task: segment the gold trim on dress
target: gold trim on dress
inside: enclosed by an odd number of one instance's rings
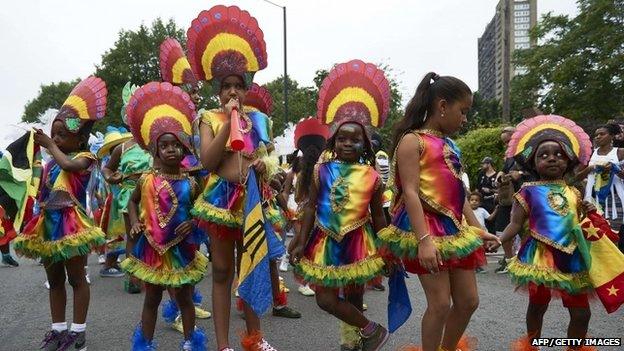
[[[529,230],[529,231],[531,235],[534,239],[539,241],[552,247],[558,249],[558,250],[568,254],[572,254],[577,247],[577,243],[573,241],[569,245],[565,246],[562,245],[555,242],[551,239],[544,236],[532,230]]]
[[[169,182],[165,178],[154,190],[153,199],[158,220],[158,224],[161,228],[165,228],[169,222],[175,214],[178,207],[179,203],[178,199],[174,191]],[[171,207],[167,214],[163,216],[163,211],[160,205],[160,194],[162,190],[166,191],[170,197],[171,201]]]
[[[317,221],[319,220],[315,218],[315,227],[317,228],[330,237],[338,242],[340,242],[345,236],[347,234],[354,230],[359,228],[365,225],[370,222],[370,216],[366,216],[345,227],[341,228],[339,233],[336,233],[330,229],[325,227]]]

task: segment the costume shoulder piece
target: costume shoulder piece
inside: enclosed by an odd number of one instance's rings
[[[524,167],[529,166],[530,161],[540,143],[547,141],[554,141],[560,144],[567,157],[575,163],[579,162],[584,165],[588,163],[592,153],[591,141],[588,135],[577,125],[573,121],[561,116],[553,115],[542,115],[525,120],[518,125],[509,143],[506,153],[506,157],[512,157],[520,164]]]
[[[107,90],[105,82],[101,79],[94,76],[90,76],[79,83],[74,87],[70,94],[61,107],[55,119],[63,122],[69,131],[76,133],[86,122],[100,120],[105,116],[107,99]]]
[[[184,84],[188,84],[193,86],[197,86],[197,79],[191,68],[190,64],[179,42],[172,38],[167,38],[161,43],[159,57],[161,74],[163,81],[169,82],[176,85]]]
[[[247,86],[251,85],[254,73],[265,68],[267,64],[266,46],[263,33],[258,24],[257,20],[246,11],[242,10],[236,6],[229,6],[217,5],[208,10],[202,11],[192,22],[190,27],[187,31],[187,51],[191,67],[198,79],[209,81],[213,81],[213,87],[220,87],[220,81],[230,75],[238,75],[244,78]]]
[[[382,127],[389,110],[390,102],[390,87],[383,71],[373,64],[364,62],[360,60],[352,60],[345,63],[341,63],[335,66],[323,81],[319,93],[319,98],[317,104],[317,117],[326,124],[339,124],[347,121],[360,123],[365,126]]]
[[[192,134],[192,122],[195,117],[195,107],[188,94],[181,89],[168,83],[150,82],[135,91],[130,100],[127,109],[129,127],[137,143],[143,148],[149,150],[154,146],[161,135],[170,133],[177,137],[185,146],[188,150],[192,150],[189,138]]]

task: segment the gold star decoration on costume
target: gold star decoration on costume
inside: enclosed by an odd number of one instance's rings
[[[587,238],[590,239],[594,237],[599,238],[600,238],[600,235],[598,233],[598,229],[592,225],[589,225],[586,229],[587,234],[588,232]]]
[[[609,289],[607,289],[609,292],[609,296],[618,296],[618,291],[621,290],[614,287],[616,286],[612,285]]]

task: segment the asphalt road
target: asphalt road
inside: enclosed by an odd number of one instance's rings
[[[48,293],[44,286],[45,276],[44,269],[32,260],[19,259],[21,266],[17,268],[0,267],[0,350],[36,350],[51,323],[48,304]],[[478,339],[478,350],[509,350],[510,341],[522,335],[525,329],[524,320],[527,298],[523,293],[516,293],[507,276],[494,274],[496,256],[489,256],[489,273],[478,275],[480,306],[474,315],[467,332]],[[91,302],[87,326],[87,344],[89,350],[129,350],[132,330],[139,321],[143,295],[129,295],[123,292],[121,278],[102,278],[97,275],[100,268],[94,255],[89,260],[91,279]],[[302,311],[303,317],[297,320],[278,318],[268,315],[262,319],[263,329],[269,342],[279,350],[339,350],[338,321],[316,306],[314,299],[299,294],[291,272],[282,274],[291,290],[289,297],[291,306]],[[423,294],[417,277],[407,279],[414,311],[409,321],[391,337],[383,350],[395,350],[404,344],[420,341],[420,319],[425,307]],[[592,319],[590,325],[590,335],[596,337],[624,337],[624,308],[608,316],[598,301],[593,301],[592,306]],[[567,312],[558,300],[553,300],[545,318],[543,337],[565,337],[568,319]],[[369,307],[367,316],[386,325],[386,310],[387,292],[367,291],[365,301]],[[155,335],[160,350],[178,350],[182,337],[159,319]],[[209,274],[198,286],[205,296],[204,307],[210,307],[209,291],[211,279]],[[244,321],[234,312],[231,323],[232,336],[237,336],[244,327]],[[211,350],[215,349],[212,320],[199,320],[198,324],[210,334]],[[69,303],[67,315],[71,316],[71,289],[68,285]],[[624,350],[624,347],[606,347],[599,350]],[[232,346],[237,344],[232,337]]]

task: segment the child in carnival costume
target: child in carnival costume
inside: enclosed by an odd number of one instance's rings
[[[279,241],[282,242],[282,236],[289,225],[287,217],[283,208],[288,208],[284,198],[281,194],[283,179],[282,174],[279,173],[270,180],[270,184],[265,184],[263,189],[264,194],[263,196],[266,200],[264,208],[266,217],[273,227],[273,230]],[[273,299],[273,306],[272,313],[274,316],[287,318],[301,318],[301,313],[288,306],[288,299],[287,294],[288,290],[279,274],[277,261],[279,257],[271,258],[270,265],[270,270]],[[251,111],[259,111],[270,117],[273,103],[271,95],[267,89],[253,82],[245,97],[245,107]],[[243,300],[239,297],[237,300],[237,309],[243,311]]]
[[[87,255],[92,249],[105,243],[104,233],[100,229],[86,213],[88,184],[93,168],[98,166],[96,157],[88,151],[88,137],[95,121],[105,116],[107,91],[105,82],[93,76],[80,82],[72,91],[60,109],[52,124],[51,137],[47,136],[42,130],[37,130],[34,136],[35,143],[47,149],[52,158],[45,166],[38,199],[41,211],[28,222],[21,234],[15,241],[16,252],[31,258],[42,258],[50,288],[50,303],[53,326],[42,342],[42,349],[48,350],[67,349],[86,349],[86,319],[89,303],[89,286],[85,277],[84,263]],[[65,317],[66,298],[65,285],[66,275],[73,290],[74,304],[73,315],[73,323],[68,333]]]
[[[263,155],[263,148],[270,153],[273,149],[270,119],[264,113],[244,106],[244,100],[255,72],[267,66],[266,46],[262,32],[256,20],[249,13],[234,6],[229,7],[218,5],[207,11],[203,11],[192,22],[187,32],[187,52],[191,67],[198,79],[210,82],[221,104],[221,108],[203,112],[200,123],[200,161],[209,173],[203,193],[196,202],[192,212],[199,221],[200,227],[210,235],[210,239],[213,274],[213,313],[218,350],[231,350],[229,339],[229,321],[232,285],[236,264],[234,249],[239,246],[238,252],[242,253],[243,221],[243,212],[246,196],[246,180],[249,167],[253,168],[266,181],[277,168],[272,158]],[[242,342],[244,349],[274,350],[261,335],[259,318],[248,304],[244,304],[247,333]],[[244,147],[240,150],[234,150],[230,138],[234,109],[237,113],[240,130],[233,130],[234,134],[241,134]]]
[[[105,181],[113,187],[117,188],[115,197],[111,197],[109,216],[108,230],[112,233],[111,236],[120,235],[128,235],[131,227],[128,215],[128,203],[130,196],[134,190],[140,176],[152,168],[153,159],[149,152],[141,148],[132,137],[112,149],[110,158],[102,170]],[[122,100],[124,105],[121,112],[123,121],[127,125],[126,107],[132,94],[138,87],[128,82],[124,87],[122,91]],[[129,294],[141,293],[141,286],[140,281],[130,275],[124,283],[124,288]],[[132,252],[132,241],[126,240],[125,253]],[[121,226],[123,222],[123,229]]]
[[[133,339],[133,351],[154,349],[153,334],[163,290],[172,289],[181,313],[185,340],[182,344],[182,350],[206,350],[206,337],[202,330],[195,328],[195,310],[192,298],[194,285],[202,279],[206,271],[207,259],[197,249],[198,233],[195,229],[190,213],[195,197],[199,192],[195,180],[187,174],[181,172],[181,161],[191,150],[189,140],[192,129],[191,125],[195,114],[195,107],[186,93],[168,83],[151,82],[134,92],[127,107],[128,123],[138,145],[151,153],[160,168],[142,174],[128,204],[128,214],[132,224],[130,235],[134,245],[129,255],[121,264],[122,268],[144,282],[146,292],[141,324],[137,327]]]
[[[316,300],[319,307],[355,329],[361,337],[361,351],[377,351],[387,342],[388,332],[384,327],[363,316],[363,297],[365,285],[383,272],[385,264],[377,249],[377,232],[386,226],[382,205],[383,184],[375,168],[375,156],[365,126],[381,127],[389,111],[390,89],[384,72],[372,64],[357,60],[352,60],[335,66],[322,83],[317,104],[318,118],[327,124],[333,124],[334,133],[327,142],[326,152],[314,169],[308,201],[309,205],[305,208],[301,230],[296,236],[290,250],[291,260],[295,266],[295,275],[316,288]],[[342,345],[343,349],[360,350],[360,341],[358,336],[351,345]]]
[[[100,220],[100,226],[106,235],[107,240],[106,249],[106,257],[103,268],[100,271],[100,276],[105,277],[123,277],[124,275],[117,265],[117,260],[120,254],[125,253],[125,240],[126,230],[123,215],[120,209],[118,200],[121,188],[118,184],[110,184],[110,191],[105,195],[104,208]],[[109,171],[108,165],[110,162],[110,153],[119,145],[127,141],[132,139],[132,135],[125,128],[121,127],[108,126],[102,146],[98,149],[96,154],[103,164],[102,169]],[[105,181],[101,183],[107,184]]]
[[[199,102],[199,84],[180,43],[175,39],[171,38],[167,38],[160,44],[159,59],[162,80],[177,86],[188,92],[191,99],[197,109]],[[191,139],[192,153],[185,155],[182,164],[183,172],[187,173],[194,177],[201,189],[204,183],[204,178],[208,175],[195,153],[196,148],[195,141]],[[173,328],[181,332],[182,327],[179,310],[173,299],[169,299],[165,304],[162,311],[163,318],[168,322],[172,322]],[[195,288],[193,295],[196,317],[202,319],[206,319],[211,317],[211,313],[201,308],[201,304],[203,297],[198,288]],[[207,242],[207,234],[204,241],[202,242]],[[191,137],[195,140],[195,134]]]
[[[515,195],[512,211],[511,223],[506,227],[501,238],[502,242],[509,241],[526,226],[529,231],[517,254],[509,264],[509,275],[518,286],[528,287],[529,303],[526,316],[527,336],[513,343],[513,350],[537,350],[531,343],[531,339],[541,337],[543,318],[553,295],[561,297],[564,307],[568,308],[570,316],[567,338],[586,338],[591,314],[587,294],[592,291],[597,294],[609,314],[615,311],[624,303],[624,256],[610,239],[613,235],[606,220],[597,213],[595,207],[590,202],[582,202],[582,195],[577,189],[566,184],[563,178],[579,164],[586,165],[591,155],[591,143],[588,135],[572,121],[560,116],[550,115],[535,117],[524,121],[518,126],[509,143],[506,156],[511,157],[537,177],[538,181],[525,183]],[[567,350],[595,350],[591,346],[581,345]],[[496,248],[501,244],[496,244],[491,247]]]
[[[391,209],[392,223],[378,235],[385,249],[401,259],[407,272],[417,273],[427,300],[427,308],[422,318],[422,349],[426,351],[449,350],[471,350],[470,345],[463,345],[462,336],[478,304],[478,294],[474,268],[487,264],[483,242],[499,240],[483,230],[468,203],[461,177],[463,167],[460,160],[460,152],[450,136],[457,132],[467,120],[467,113],[472,104],[472,91],[461,79],[429,72],[421,81],[406,108],[405,115],[395,126],[389,184],[393,191],[394,200]]]

